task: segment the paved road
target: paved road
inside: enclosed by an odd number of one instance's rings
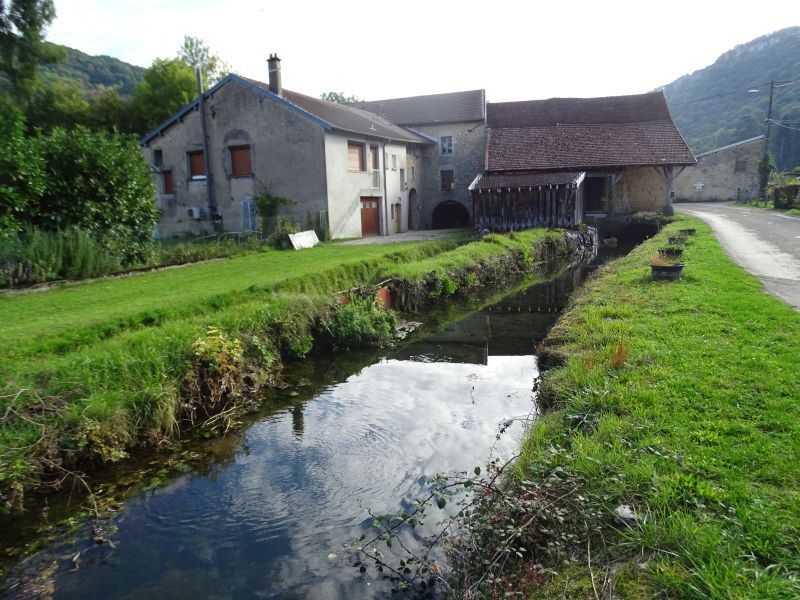
[[[692,203],[675,205],[676,209],[689,215],[698,217],[710,224],[726,252],[738,263],[761,280],[768,291],[782,299],[796,309],[800,311],[800,217],[788,215],[772,211],[734,206],[728,203]]]

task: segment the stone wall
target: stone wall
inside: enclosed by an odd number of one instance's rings
[[[418,170],[417,177],[419,184],[417,188],[419,213],[414,212],[415,217],[419,214],[419,219],[412,224],[415,229],[430,229],[432,225],[432,217],[435,207],[442,202],[451,200],[461,203],[472,216],[472,202],[468,187],[477,175],[484,171],[486,142],[486,128],[483,121],[475,122],[417,126],[414,129],[434,139],[436,143],[425,147],[421,155],[421,166]],[[452,191],[442,191],[441,187],[440,170],[452,169],[454,173],[454,187]],[[440,140],[441,136],[451,136],[453,140],[453,154],[442,154]]]
[[[676,179],[673,187],[675,199],[693,201],[749,199],[757,197],[759,188],[758,164],[763,155],[764,147],[763,137],[751,141],[719,149],[697,156],[697,164],[684,170]]]
[[[615,192],[615,199],[622,199],[616,202],[616,212],[658,212],[664,209],[666,202],[666,183],[654,167],[630,167],[625,169],[623,175],[617,184]]]

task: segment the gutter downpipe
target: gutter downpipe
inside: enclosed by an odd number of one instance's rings
[[[203,146],[204,166],[206,174],[207,201],[208,207],[208,219],[212,232],[213,230],[216,213],[216,208],[214,198],[213,179],[209,154],[209,148],[206,117],[205,110],[205,101],[200,68],[195,70],[199,100],[199,107],[201,118],[201,122],[203,141]]]
[[[392,141],[388,138],[383,144],[383,189],[384,203],[383,218],[384,236],[389,236],[388,217],[388,192],[387,169],[386,161],[387,157],[386,144]]]

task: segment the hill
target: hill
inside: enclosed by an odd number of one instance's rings
[[[65,60],[57,64],[43,66],[41,71],[43,80],[47,82],[57,81],[75,84],[84,91],[87,97],[92,98],[114,88],[122,97],[129,97],[134,87],[141,81],[145,69],[109,56],[92,56],[75,49],[55,44],[50,44],[62,51],[66,56]]]
[[[800,27],[790,27],[758,38],[722,54],[712,65],[682,77],[663,87],[674,121],[695,154],[709,150],[764,133],[764,126],[767,111],[770,81],[790,81],[794,83],[775,88],[773,108],[773,125],[771,131],[770,149],[780,170],[788,170],[800,163]]]

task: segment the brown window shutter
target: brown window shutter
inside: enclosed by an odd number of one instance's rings
[[[365,149],[363,144],[353,143],[348,143],[348,169],[355,171],[365,171]]]
[[[189,161],[190,178],[202,178],[206,177],[203,151],[193,151],[188,153]]]
[[[249,144],[242,146],[235,146],[230,148],[231,162],[231,172],[232,176],[252,176],[251,152]]]
[[[172,170],[166,170],[162,172],[163,178],[164,194],[174,194],[174,184]]]
[[[370,146],[371,167],[374,171],[379,169],[379,155],[377,146]]]
[[[454,179],[454,170],[440,170],[441,184],[441,191],[451,191],[453,187]]]

